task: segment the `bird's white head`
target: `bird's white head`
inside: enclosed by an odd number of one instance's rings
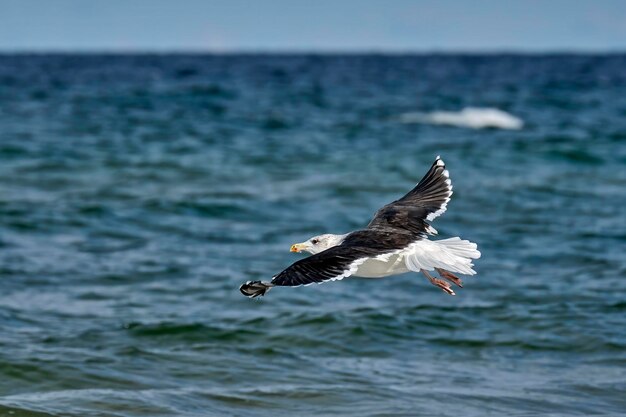
[[[292,245],[290,251],[293,252],[308,252],[312,254],[316,254],[335,246],[339,245],[344,239],[346,235],[323,234],[318,236],[313,237],[304,242]]]

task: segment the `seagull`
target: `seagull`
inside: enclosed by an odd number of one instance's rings
[[[379,209],[365,229],[355,231],[345,234],[323,234],[291,246],[291,252],[307,252],[312,255],[298,261],[273,277],[270,281],[248,281],[239,287],[242,294],[251,298],[265,295],[271,288],[282,286],[293,287],[339,280],[349,277],[380,278],[410,272],[422,273],[430,283],[451,295],[456,295],[450,283],[462,288],[462,281],[456,274],[475,275],[472,260],[480,258],[481,254],[477,249],[477,244],[457,237],[430,241],[429,236],[437,235],[437,231],[429,223],[445,212],[452,193],[452,187],[448,172],[442,158],[438,156],[429,170],[414,188],[401,198]],[[439,277],[432,276],[430,271],[436,271]]]

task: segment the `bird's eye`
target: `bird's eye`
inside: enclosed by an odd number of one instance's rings
[[[315,245],[316,244],[320,241],[318,239],[314,239],[310,242]]]

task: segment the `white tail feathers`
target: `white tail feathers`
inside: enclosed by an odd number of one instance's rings
[[[423,269],[429,271],[440,268],[450,272],[454,272],[467,275],[473,275],[477,273],[472,269],[473,265],[472,260],[480,258],[481,254],[477,249],[477,244],[466,240],[462,240],[458,237],[434,241],[427,240],[423,240],[416,242],[411,245],[411,250],[404,260],[408,269],[417,272]]]

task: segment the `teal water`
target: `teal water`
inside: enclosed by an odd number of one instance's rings
[[[298,415],[389,416],[619,415],[626,411],[626,55],[488,56],[254,56],[147,56],[3,55],[0,64],[0,416],[289,416]],[[476,263],[478,274],[451,298],[414,273],[381,280],[352,279],[309,287],[276,289],[262,300],[247,300],[237,290],[242,281],[267,279],[302,256],[289,253],[290,244],[324,232],[342,233],[365,226],[376,209],[412,188],[438,153],[445,159],[456,191],[446,213],[434,223],[442,238],[459,235],[477,242],[484,256]],[[480,129],[400,122],[402,113],[462,110],[467,107],[498,108],[524,120],[520,130]]]

